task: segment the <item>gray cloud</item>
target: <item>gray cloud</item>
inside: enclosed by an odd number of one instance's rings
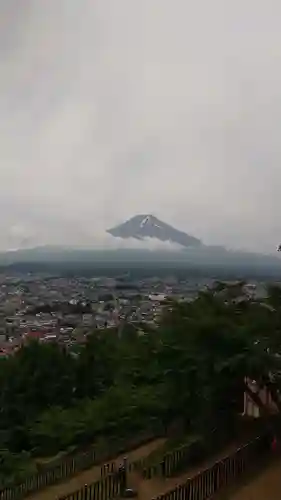
[[[279,193],[281,182],[281,143],[279,136],[281,117],[281,41],[280,24],[281,6],[279,0],[212,0],[80,0],[24,0],[0,0],[0,206],[2,214],[0,226],[0,246],[5,247],[26,231],[28,239],[35,243],[92,243],[105,240],[104,229],[138,213],[150,212],[209,243],[224,243],[229,246],[273,251],[281,237],[281,200]]]

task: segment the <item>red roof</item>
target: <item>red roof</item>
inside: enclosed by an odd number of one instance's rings
[[[31,331],[25,334],[25,338],[32,339],[40,339],[44,337],[44,334],[42,332],[38,331]]]

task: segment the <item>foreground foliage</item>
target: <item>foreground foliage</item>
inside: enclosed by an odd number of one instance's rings
[[[120,339],[114,329],[90,334],[87,342],[76,356],[55,344],[40,344],[34,341],[20,350],[12,357],[0,360],[0,445],[1,475],[7,478],[11,469],[18,475],[27,454],[38,456],[52,455],[71,446],[83,446],[92,443],[101,436],[124,436],[144,429],[154,422],[160,422],[165,425],[179,417],[183,419],[188,430],[201,434],[214,427],[231,427],[241,409],[245,377],[248,376],[269,387],[275,400],[278,394],[280,380],[281,330],[281,290],[276,287],[270,287],[268,299],[261,301],[250,300],[244,295],[243,282],[229,287],[220,283],[212,290],[201,292],[195,301],[188,303],[168,303],[161,325],[155,331],[141,334],[131,327],[124,328]]]

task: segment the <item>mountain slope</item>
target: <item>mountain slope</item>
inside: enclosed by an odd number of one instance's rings
[[[134,217],[122,224],[106,231],[115,237],[126,239],[127,238],[133,238],[141,240],[145,238],[152,238],[157,239],[163,242],[167,241],[178,244],[184,247],[197,246],[202,245],[200,240],[163,222],[158,219],[154,216],[149,214],[142,214]]]

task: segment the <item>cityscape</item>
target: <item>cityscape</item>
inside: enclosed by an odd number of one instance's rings
[[[129,275],[117,278],[109,277],[77,277],[73,278],[50,276],[28,273],[29,274],[0,275],[0,356],[8,356],[27,342],[35,339],[41,342],[56,342],[70,348],[85,342],[88,335],[97,330],[104,330],[111,328],[122,329],[122,324],[131,324],[140,334],[144,326],[152,328],[157,326],[164,308],[169,300],[184,302],[192,301],[197,296],[199,292],[213,286],[214,280],[210,278],[197,278],[181,279],[171,274],[164,277],[153,276],[136,279],[130,279]],[[244,286],[249,296],[263,296],[265,292],[265,285],[257,280]]]

